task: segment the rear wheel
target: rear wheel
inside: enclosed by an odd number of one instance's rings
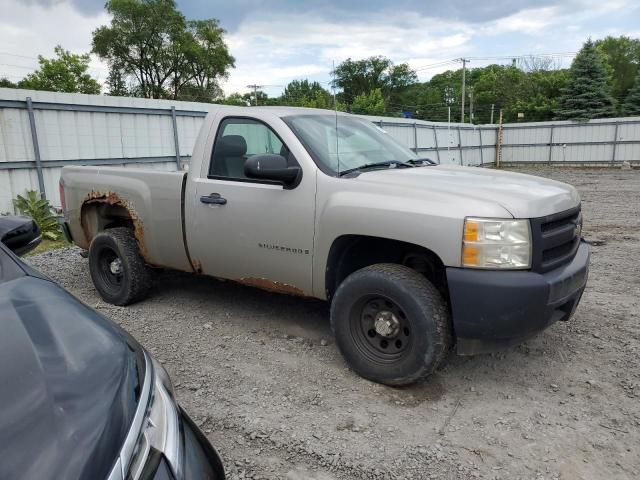
[[[376,382],[394,386],[410,384],[433,372],[445,356],[451,344],[451,326],[445,303],[437,289],[421,274],[405,266],[393,264],[377,264],[356,271],[344,280],[336,292],[331,305],[331,320],[339,349],[352,369],[361,376]]]
[[[89,264],[90,272],[95,288],[103,299],[109,303],[122,306],[130,304],[140,300],[146,296],[151,280],[150,272],[141,255],[134,235],[131,229],[123,227],[117,227],[102,232],[95,236],[90,246],[89,253]]]

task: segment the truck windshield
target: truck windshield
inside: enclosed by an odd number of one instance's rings
[[[282,118],[292,130],[307,150],[321,170],[330,175],[336,175],[347,170],[352,171],[378,164],[382,168],[419,160],[412,151],[398,143],[383,130],[365,119],[340,115],[336,126],[336,117],[332,115],[317,115],[313,114],[289,116]]]

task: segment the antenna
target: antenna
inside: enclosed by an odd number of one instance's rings
[[[333,67],[332,74],[332,88],[334,109],[335,123],[336,148],[337,168],[337,173],[340,177],[340,158],[339,153],[338,122],[337,104],[336,97],[336,84],[335,77],[336,73],[335,68],[335,61],[332,62]]]

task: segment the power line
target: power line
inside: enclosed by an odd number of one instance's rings
[[[512,55],[494,56],[472,57],[468,57],[469,59],[474,60],[502,60],[521,59],[525,59],[540,57],[572,57],[578,54],[576,52],[563,52],[559,53],[542,53],[538,54],[534,53],[522,55]]]
[[[28,66],[11,64],[1,63],[0,62],[0,66],[3,66],[17,68],[29,70],[34,70],[38,68],[39,68],[39,66],[37,67]]]
[[[459,63],[460,59],[451,59],[453,60],[449,60],[436,63],[427,65],[420,66],[413,69],[415,72],[427,70],[455,64]]]
[[[4,52],[0,51],[0,55],[4,55],[21,58],[31,59],[38,60],[38,57],[34,57],[22,55],[14,54],[15,53]]]
[[[16,68],[26,70],[35,71],[40,69],[42,65],[32,66],[21,65],[5,63],[0,63],[0,66],[7,67]],[[87,70],[95,75],[100,75],[105,73],[108,69],[101,69],[93,67],[88,67]]]
[[[556,53],[536,53],[512,55],[486,56],[472,56],[464,57],[468,60],[480,61],[487,60],[501,60],[524,59],[539,57],[555,57],[562,58],[575,56],[578,52],[560,52]],[[463,60],[460,58],[445,60],[439,62],[420,66],[413,69],[416,72],[460,63]]]

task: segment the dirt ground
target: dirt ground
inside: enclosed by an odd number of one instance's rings
[[[173,378],[181,404],[199,424],[222,455],[230,479],[468,479],[640,479],[640,171],[543,169],[526,171],[574,184],[583,196],[584,236],[593,243],[590,279],[580,307],[571,322],[557,324],[524,345],[499,353],[468,358],[450,355],[444,366],[429,379],[411,388],[393,389],[361,379],[348,369],[337,350],[329,328],[327,304],[277,295],[238,285],[185,274],[164,273],[149,300],[123,309],[102,302],[92,287],[86,260],[75,247],[29,257],[29,261],[84,301],[119,323],[161,360]]]

